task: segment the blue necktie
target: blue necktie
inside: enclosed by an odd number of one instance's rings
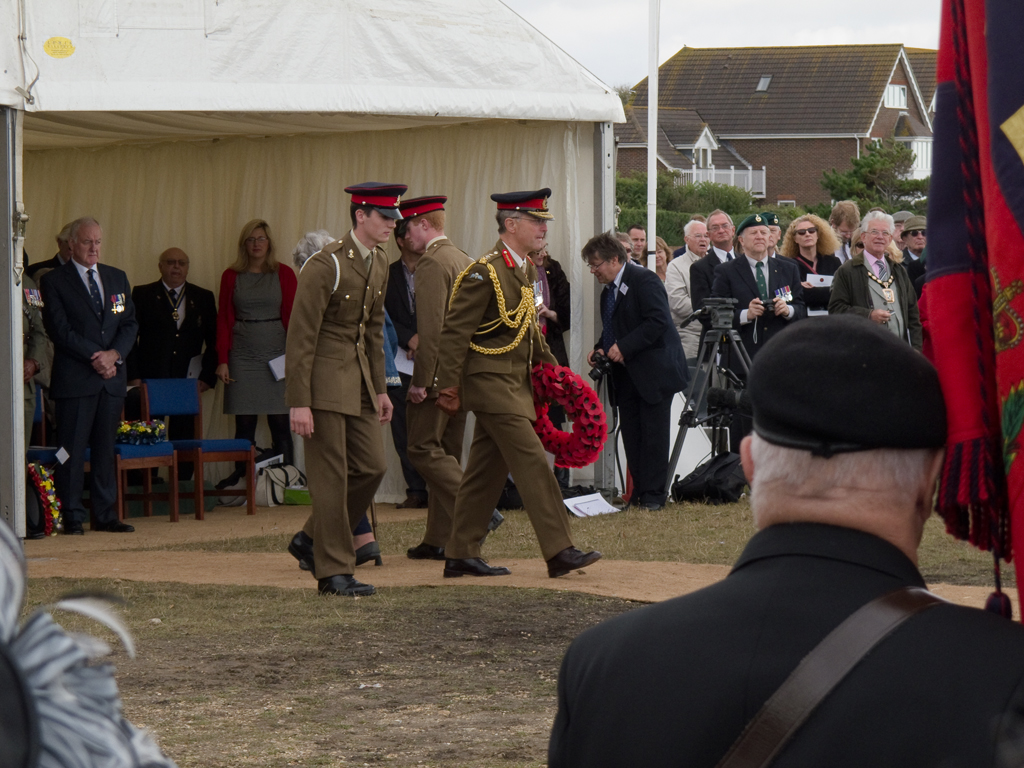
[[[103,303],[95,277],[95,270],[90,268],[87,272],[88,276],[88,282],[90,295],[94,306],[94,309],[98,315],[102,315],[103,307]]]
[[[615,342],[612,326],[612,317],[617,296],[617,289],[614,283],[609,286],[606,293],[604,306],[602,312],[602,321],[603,327],[601,341],[602,348],[606,353]]]

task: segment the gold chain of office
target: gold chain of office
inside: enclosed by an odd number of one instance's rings
[[[493,286],[499,313],[498,318],[483,325],[476,331],[475,335],[491,332],[503,324],[512,330],[519,329],[515,338],[509,345],[498,348],[489,348],[470,342],[469,347],[476,352],[487,355],[499,355],[512,351],[520,344],[536,316],[536,310],[533,291],[531,287],[521,286],[521,302],[512,313],[507,312],[505,300],[496,271],[492,265],[484,259],[480,259],[477,263],[486,265]],[[450,309],[464,277],[475,265],[471,265],[458,275],[453,285],[449,308]]]

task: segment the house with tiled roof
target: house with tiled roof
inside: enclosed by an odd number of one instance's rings
[[[742,157],[726,142],[720,141],[696,110],[667,107],[662,107],[658,116],[657,159],[659,169],[677,172],[682,183],[710,181],[744,188],[759,198],[765,194],[765,168],[756,169]],[[614,126],[617,151],[617,167],[620,172],[647,171],[647,140],[648,108],[627,106],[625,110],[626,122]]]
[[[934,50],[906,49],[900,44],[873,45],[682,49],[659,67],[659,128],[661,112],[688,111],[700,117],[719,146],[751,170],[764,169],[764,199],[769,203],[807,205],[830,200],[819,182],[825,170],[847,170],[870,141],[890,137],[908,143],[917,156],[914,175],[922,178],[930,175],[932,128],[929,106],[915,75],[911,54],[918,60],[930,93],[934,92]],[[647,79],[635,86],[634,112],[645,116],[635,122],[646,128]],[[620,142],[619,170],[629,170],[630,155],[623,156]]]

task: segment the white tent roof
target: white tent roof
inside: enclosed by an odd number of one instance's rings
[[[0,0],[0,65],[0,103],[25,109],[25,149],[91,145],[128,140],[347,131],[497,119],[622,122],[625,118],[617,95],[499,0],[245,0]],[[17,89],[27,90],[38,73],[29,104]],[[25,31],[24,52],[16,39],[21,24]]]

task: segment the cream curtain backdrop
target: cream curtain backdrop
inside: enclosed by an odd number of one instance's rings
[[[157,257],[166,247],[181,247],[191,256],[190,281],[217,292],[221,274],[236,257],[238,232],[246,221],[261,216],[271,225],[279,261],[290,264],[291,249],[305,232],[323,228],[340,238],[349,228],[347,185],[369,180],[407,183],[410,196],[448,194],[447,234],[473,258],[489,250],[497,238],[491,192],[551,187],[554,220],[549,227],[549,253],[563,265],[573,287],[571,364],[579,372],[584,359],[582,333],[585,324],[592,331],[593,319],[584,320],[585,310],[593,307],[592,282],[578,255],[584,241],[594,233],[593,123],[493,121],[482,123],[351,133],[238,138],[119,145],[90,149],[50,149],[24,152],[24,191],[30,222],[25,248],[33,263],[51,257],[55,250],[54,236],[65,223],[85,214],[95,216],[103,226],[103,262],[126,270],[132,286],[158,280]],[[205,397],[207,437],[233,435],[233,420],[222,413],[222,387]],[[384,428],[390,469],[377,495],[382,502],[404,498],[404,483],[388,430]],[[228,473],[226,465],[214,465],[206,477],[213,481]],[[258,443],[270,445],[262,419]],[[388,252],[398,257],[392,241]]]

